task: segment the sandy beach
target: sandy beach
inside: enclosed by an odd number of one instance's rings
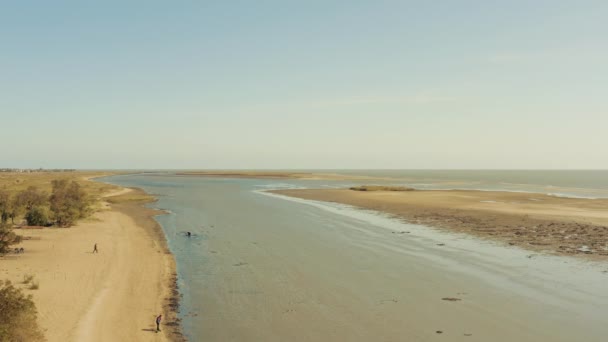
[[[340,203],[391,214],[411,222],[474,235],[480,237],[500,241],[530,250],[569,255],[581,255],[605,259],[608,255],[608,199],[584,199],[558,197],[540,194],[492,191],[455,190],[409,191],[354,191],[347,189],[299,189],[271,191],[280,194],[305,199]]]
[[[16,231],[27,239],[18,246],[25,248],[25,254],[9,254],[0,259],[0,275],[25,288],[21,283],[25,274],[33,275],[41,287],[36,290],[23,290],[32,294],[39,313],[38,320],[49,341],[164,341],[179,340],[177,324],[171,305],[172,285],[175,269],[173,257],[167,251],[162,233],[152,218],[149,210],[137,205],[114,205],[97,213],[91,218],[69,228],[21,229]],[[163,313],[162,333],[156,333],[154,320],[158,313]],[[99,253],[92,253],[95,242],[98,246]],[[128,190],[122,190],[111,195],[125,194]]]

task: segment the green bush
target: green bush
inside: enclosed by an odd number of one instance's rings
[[[31,295],[24,295],[22,291],[12,285],[10,281],[0,281],[0,342],[30,342],[44,341],[43,335],[37,323],[37,312],[33,301]]]
[[[54,219],[56,224],[61,227],[69,227],[77,220],[85,217],[90,214],[90,199],[86,193],[77,182],[73,181],[70,183],[66,180],[54,180],[52,183],[52,194],[50,198],[50,208],[53,213]]]
[[[26,221],[29,226],[47,226],[50,220],[49,217],[49,210],[45,207],[39,206],[35,206],[28,210],[25,216]]]

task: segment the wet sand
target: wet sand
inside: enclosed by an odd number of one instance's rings
[[[441,190],[392,192],[386,191],[356,191],[345,189],[298,189],[296,190],[277,190],[272,193],[312,200],[340,203],[391,214],[411,222],[469,234],[536,251],[567,255],[581,255],[603,259],[608,258],[608,199],[586,199],[564,198],[540,194],[490,191]]]
[[[19,284],[25,274],[33,274],[41,287],[36,290],[24,290],[33,295],[39,314],[38,319],[48,341],[162,341],[179,340],[179,335],[174,332],[176,322],[171,303],[175,266],[172,255],[167,252],[162,232],[152,219],[148,210],[136,205],[123,205],[97,212],[94,217],[71,228],[21,229],[16,232],[27,238],[20,246],[26,250],[24,254],[3,256],[0,260],[0,276]],[[162,312],[165,318],[160,333],[155,332],[154,316]],[[98,244],[99,253],[92,254],[94,243]]]

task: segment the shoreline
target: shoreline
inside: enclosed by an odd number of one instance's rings
[[[127,195],[148,197],[152,198],[148,201],[137,200],[133,202],[129,201],[122,203],[111,204],[112,209],[121,212],[130,217],[134,220],[136,224],[149,229],[150,236],[159,243],[165,256],[169,259],[169,270],[168,274],[163,281],[165,284],[163,291],[163,319],[170,333],[169,340],[173,342],[183,342],[187,341],[182,331],[180,320],[178,316],[180,298],[177,280],[177,272],[175,259],[168,246],[165,234],[160,225],[154,217],[166,214],[163,210],[148,208],[147,204],[155,202],[157,198],[140,188],[133,187],[125,188],[115,196]]]
[[[583,256],[589,259],[606,260],[608,256],[608,213],[603,208],[608,207],[608,199],[583,199],[559,197],[549,195],[530,193],[466,190],[419,190],[403,192],[375,191],[356,191],[345,189],[289,189],[287,190],[272,190],[267,193],[309,200],[336,203],[379,212],[413,224],[419,224],[452,232],[461,233],[533,251],[557,255]]]

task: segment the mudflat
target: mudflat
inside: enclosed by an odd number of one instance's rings
[[[340,203],[391,214],[411,222],[471,234],[480,237],[499,241],[527,249],[565,255],[581,255],[604,259],[608,258],[608,199],[590,199],[566,198],[540,194],[494,191],[452,190],[400,191],[355,191],[347,189],[296,189],[270,191],[278,194],[305,199]]]

